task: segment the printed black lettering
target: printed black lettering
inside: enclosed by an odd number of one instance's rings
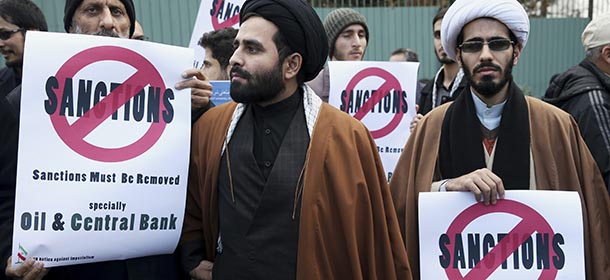
[[[48,78],[45,86],[46,92],[48,98],[49,99],[45,100],[44,105],[46,113],[50,115],[54,114],[57,108],[58,103],[57,102],[57,97],[54,91],[54,90],[59,88],[59,86],[57,78],[53,76],[52,76]]]
[[[552,242],[553,250],[556,256],[553,257],[553,263],[556,269],[561,269],[564,267],[565,263],[565,255],[560,245],[564,245],[565,243],[564,238],[561,234],[557,233],[553,236]]]
[[[455,237],[454,247],[454,251],[453,258],[454,256],[453,264],[453,268],[460,268],[464,269],[466,267],[465,260],[464,251],[461,234],[456,234]]]
[[[90,109],[91,105],[90,103],[91,101],[92,81],[88,80],[79,80],[79,87],[77,104],[76,113],[77,117],[81,117],[83,115]]]
[[[167,88],[164,93],[163,96],[163,102],[165,109],[163,113],[163,118],[164,122],[168,124],[172,122],[173,121],[174,113],[174,109],[172,104],[169,100],[174,100],[174,93],[171,88]]]
[[[439,238],[439,248],[441,251],[442,255],[439,256],[439,260],[441,267],[445,268],[445,269],[449,267],[451,259],[451,258],[449,250],[446,245],[450,245],[450,240],[447,234],[442,234]]]
[[[61,116],[65,116],[66,114],[66,109],[67,111],[67,115],[70,116],[74,116],[73,103],[73,91],[72,78],[66,78],[64,86],[63,96],[61,101],[59,115]]]

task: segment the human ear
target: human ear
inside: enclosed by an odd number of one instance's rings
[[[302,65],[302,56],[298,53],[295,52],[284,59],[284,64],[283,62],[284,68],[284,78],[288,80],[295,78],[298,74]]]

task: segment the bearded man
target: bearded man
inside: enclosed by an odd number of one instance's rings
[[[185,219],[181,241],[183,268],[195,279],[236,279],[411,279],[405,250],[379,156],[374,141],[362,123],[325,103],[304,83],[314,78],[322,68],[328,53],[328,44],[322,23],[313,9],[303,0],[248,0],[243,4],[240,14],[241,25],[234,42],[235,51],[231,59],[231,96],[234,101],[210,110],[194,125]]]
[[[415,278],[419,277],[418,201],[418,192],[441,191],[468,191],[473,193],[475,199],[489,205],[504,197],[505,190],[523,189],[530,190],[561,190],[578,192],[582,201],[584,228],[585,262],[587,279],[605,279],[610,273],[610,244],[601,239],[610,235],[610,201],[604,193],[604,184],[599,171],[581,136],[574,120],[566,113],[535,98],[525,97],[513,80],[512,69],[517,63],[528,39],[529,23],[527,14],[518,1],[509,0],[477,1],[457,0],[449,9],[442,21],[441,38],[447,55],[459,62],[469,84],[455,101],[430,112],[420,121],[407,143],[394,172],[390,186]]]

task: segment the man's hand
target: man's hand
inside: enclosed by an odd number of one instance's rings
[[[193,68],[187,70],[183,72],[182,76],[185,80],[178,82],[174,87],[179,90],[189,88],[191,88],[191,105],[192,112],[202,108],[206,107],[208,104],[212,95],[212,87],[207,78],[200,69]]]
[[[413,118],[411,122],[410,123],[410,133],[412,133],[417,126],[419,121],[423,118],[423,115],[418,113],[413,117]],[[419,110],[419,105],[415,104],[416,112],[420,111]]]
[[[490,170],[486,168],[482,168],[457,178],[451,179],[445,185],[447,191],[469,191],[473,193],[477,201],[483,201],[485,205],[496,204],[498,196],[502,200],[504,197],[505,191],[502,180]]]
[[[41,262],[36,262],[31,258],[27,259],[26,262],[17,268],[12,268],[12,257],[9,257],[7,263],[7,267],[5,272],[6,276],[14,279],[31,280],[38,280],[42,279],[47,274],[49,270],[44,268],[44,264]]]
[[[213,263],[209,261],[204,260],[200,262],[200,263],[197,267],[190,271],[189,275],[190,275],[191,279],[200,280],[210,280],[212,279],[212,275]]]

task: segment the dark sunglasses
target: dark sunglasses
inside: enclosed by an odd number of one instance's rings
[[[14,33],[19,32],[25,29],[21,28],[17,28],[19,29],[9,30],[4,30],[0,31],[0,39],[2,40],[6,40],[10,38],[11,38]]]
[[[470,41],[462,43],[459,47],[463,52],[468,53],[475,53],[481,51],[484,45],[488,45],[489,49],[492,51],[502,51],[507,50],[510,46],[514,44],[514,42],[508,39],[494,39],[487,42],[481,41]]]

